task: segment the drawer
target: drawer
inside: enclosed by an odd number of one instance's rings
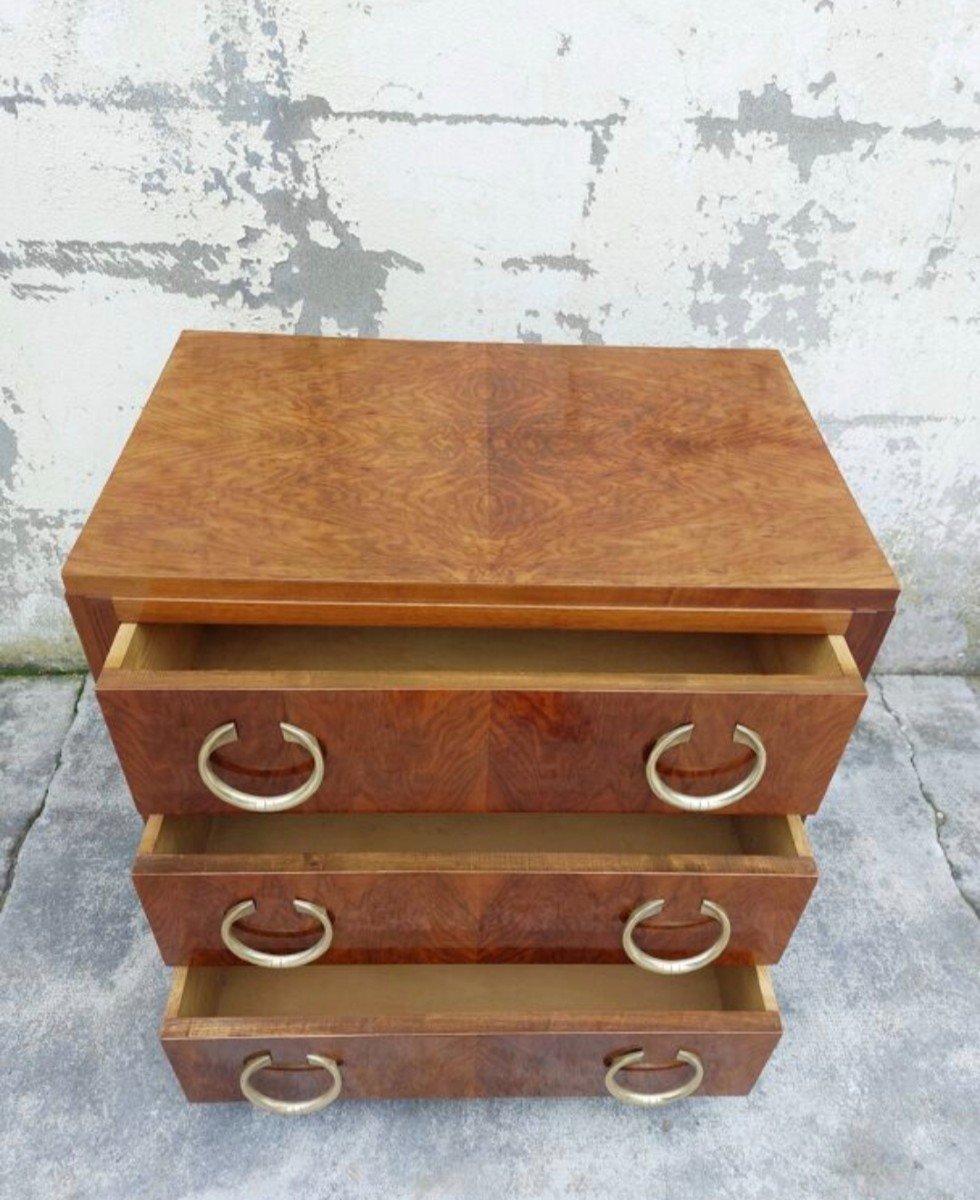
[[[381,814],[288,814],[149,818],[137,855],[133,878],[165,963],[234,964],[239,958],[267,967],[321,963],[493,962],[624,963],[630,958],[653,973],[678,973],[704,969],[709,962],[770,963],[779,960],[817,880],[815,864],[799,817],[674,814]]]
[[[628,966],[537,965],[376,965],[301,968],[291,972],[265,972],[249,966],[178,968],[162,1026],[162,1043],[187,1097],[194,1102],[242,1100],[242,1075],[256,1102],[315,1106],[318,1099],[380,1098],[606,1094],[607,1080],[619,1099],[689,1092],[715,1096],[749,1092],[780,1036],[780,1019],[765,967],[721,967],[679,978],[652,976]]]
[[[135,801],[143,814],[230,812],[237,806],[267,812],[294,807],[307,811],[665,811],[812,812],[817,808],[865,698],[864,687],[842,637],[814,635],[680,634],[537,630],[368,629],[258,626],[123,625],[98,681],[101,704]]]

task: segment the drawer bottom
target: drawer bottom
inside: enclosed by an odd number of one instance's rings
[[[188,1099],[195,1101],[233,1101],[248,1098],[271,1109],[304,1111],[331,1094],[343,1099],[614,1095],[628,1102],[652,1105],[673,1094],[735,1095],[749,1092],[779,1039],[782,1025],[765,967],[720,967],[681,977],[657,977],[627,965],[472,965],[320,966],[275,973],[245,966],[178,968],[162,1026],[162,1043]]]

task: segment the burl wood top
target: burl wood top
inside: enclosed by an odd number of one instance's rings
[[[416,606],[444,602],[493,606],[570,605],[892,608],[897,584],[777,352],[408,342],[189,332],[181,336],[65,568],[69,593],[118,597],[377,603],[401,621]]]

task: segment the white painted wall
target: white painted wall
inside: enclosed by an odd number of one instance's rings
[[[892,670],[976,670],[980,664],[980,402],[980,5],[979,1],[705,0],[695,5],[637,0],[316,0],[141,3],[135,0],[0,0],[0,385],[0,661],[50,664],[80,661],[60,597],[58,570],[180,328],[190,327],[419,337],[699,345],[774,345],[783,349],[843,469],[906,586],[903,608],[879,663]]]

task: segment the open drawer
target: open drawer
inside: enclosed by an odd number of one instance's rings
[[[707,1095],[743,1094],[751,1088],[781,1035],[780,1019],[765,968],[721,967],[695,975],[669,978],[651,976],[627,966],[403,965],[305,968],[290,972],[264,972],[248,967],[178,967],[162,1027],[162,1044],[190,1101],[230,1101],[245,1098],[276,1111],[312,1111],[337,1098],[466,1097],[530,1095],[612,1095],[627,1102],[652,1104],[697,1093]]]
[[[822,635],[682,634],[556,630],[404,629],[194,625],[122,625],[97,683],[100,700],[127,779],[142,813],[314,811],[663,811],[812,812],[817,808],[866,696],[843,637]]]
[[[813,889],[817,871],[799,816],[702,817],[692,814],[450,814],[446,815],[278,814],[258,820],[250,816],[150,817],[134,864],[133,878],[165,963],[234,964],[238,959],[272,969],[318,963],[446,962],[632,962],[652,973],[673,974],[705,969],[709,963],[770,963],[779,960]]]

